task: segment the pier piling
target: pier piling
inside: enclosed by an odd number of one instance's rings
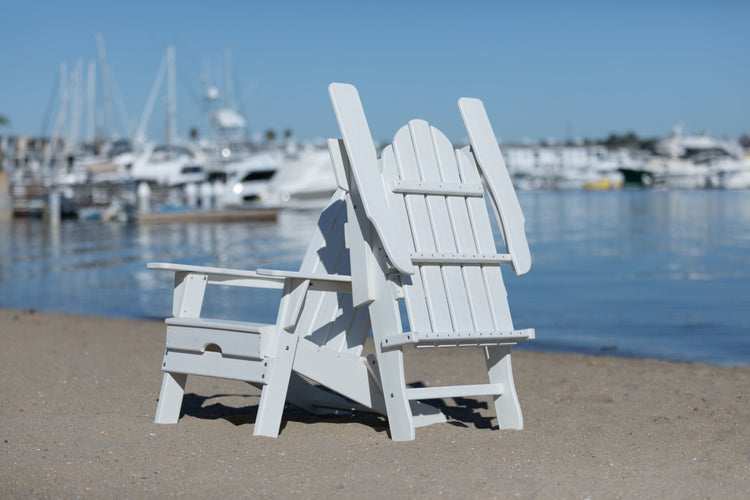
[[[7,221],[12,219],[12,202],[9,190],[8,177],[6,172],[0,171],[0,221]]]

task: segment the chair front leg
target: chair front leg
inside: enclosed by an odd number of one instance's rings
[[[285,283],[279,310],[276,328],[264,334],[266,340],[263,350],[266,354],[267,362],[271,364],[268,371],[266,384],[262,386],[260,401],[253,434],[257,436],[278,437],[282,416],[299,339],[295,328],[310,281],[294,278],[288,278]]]
[[[155,423],[164,424],[170,424],[177,423],[180,414],[184,393],[187,376],[186,374],[181,374],[165,372],[163,376],[163,380],[155,418]]]

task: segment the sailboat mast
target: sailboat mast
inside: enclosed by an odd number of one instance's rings
[[[108,135],[112,138],[114,137],[113,116],[112,101],[111,103],[109,76],[108,68],[106,60],[106,51],[102,34],[97,32],[96,36],[102,83],[102,91],[104,99],[105,109],[105,128]]]
[[[82,83],[83,62],[80,59],[76,64],[74,72],[71,78],[71,87],[70,91],[71,97],[71,113],[70,128],[68,136],[68,143],[66,149],[66,154],[76,154],[78,151],[78,143],[83,102]]]
[[[152,112],[157,96],[159,90],[160,90],[167,65],[167,54],[164,54],[161,61],[146,104],[134,136],[134,143],[139,145],[145,143],[146,139],[146,128]]]
[[[227,104],[231,109],[235,109],[234,81],[232,62],[231,47],[226,45],[225,54],[225,69],[226,73],[225,77],[226,81],[226,90]]]
[[[57,148],[57,144],[66,119],[66,113],[69,102],[69,85],[67,73],[67,64],[63,61],[60,66],[60,85],[61,103],[55,123],[52,135],[46,148],[42,164],[42,175],[47,176],[47,180],[51,180],[55,173],[52,167],[52,157],[57,152],[55,170],[58,170],[62,161],[61,154],[61,150]]]
[[[95,135],[95,84],[96,70],[94,61],[89,61],[88,67],[87,82],[87,141],[90,145],[94,143]]]
[[[168,108],[167,139],[167,144],[174,144],[177,138],[176,121],[176,79],[175,56],[175,50],[174,46],[169,46],[167,50],[168,96],[168,100],[167,104]]]

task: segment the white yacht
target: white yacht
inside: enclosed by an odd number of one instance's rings
[[[284,154],[279,150],[270,149],[244,155],[232,161],[228,161],[221,166],[224,178],[224,187],[221,193],[222,202],[223,206],[241,206],[248,203],[257,202],[265,198],[270,180],[276,175],[284,161]],[[214,170],[215,175],[219,175],[218,171]]]
[[[281,208],[293,208],[302,209],[323,207],[336,188],[336,182],[331,164],[330,154],[327,147],[323,144],[310,144],[299,148],[288,148],[283,162],[277,174],[270,179],[265,193],[262,199],[263,205]]]
[[[134,161],[130,170],[130,177],[136,181],[145,181],[168,186],[176,186],[188,183],[199,183],[208,179],[205,167],[206,161],[205,155],[198,149],[194,147],[165,145],[161,146],[148,145],[139,157]]]
[[[716,166],[718,173],[718,184],[720,188],[733,190],[742,189],[750,189],[750,156],[746,156],[739,160],[729,160],[718,163]]]
[[[271,149],[259,152],[247,157],[244,161],[229,165],[222,197],[225,206],[240,206],[250,203],[265,207],[302,209],[323,207],[336,188],[336,184],[327,147],[319,145],[307,145],[300,148],[292,147],[285,150]]]
[[[670,189],[681,189],[686,190],[699,189],[710,187],[710,183],[711,169],[706,165],[701,165],[687,159],[668,157],[654,157],[646,163],[643,169],[645,173],[643,178],[645,184],[664,187]]]

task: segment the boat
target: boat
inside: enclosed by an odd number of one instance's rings
[[[618,168],[624,165],[630,165],[638,162],[626,151],[610,151],[601,146],[510,146],[502,148],[516,189],[546,189],[569,190],[592,189],[614,189],[622,187],[623,177]]]
[[[293,151],[287,150],[284,161],[276,174],[270,180],[261,199],[262,204],[269,207],[303,209],[323,207],[337,187],[331,164],[330,154],[326,145],[322,144],[309,144]]]
[[[216,180],[223,183],[220,189],[220,204],[224,206],[239,206],[259,201],[265,197],[270,180],[277,173],[284,161],[283,152],[276,150],[266,150],[245,155],[233,161],[227,161],[222,166],[223,178],[215,169]]]
[[[718,186],[724,189],[736,190],[741,189],[750,189],[750,156],[746,156],[739,160],[722,162],[716,165],[718,181]]]
[[[711,174],[709,166],[701,164],[697,164],[691,160],[679,158],[672,158],[654,157],[645,164],[644,171],[650,176],[651,182],[650,186],[657,186],[669,189],[689,190],[706,188],[711,186],[709,179]]]
[[[145,181],[161,185],[178,186],[190,183],[198,183],[206,181],[208,177],[205,167],[206,161],[205,155],[200,149],[190,146],[162,145],[158,146],[147,145],[142,154],[134,161],[130,170],[130,177],[137,182]]]

